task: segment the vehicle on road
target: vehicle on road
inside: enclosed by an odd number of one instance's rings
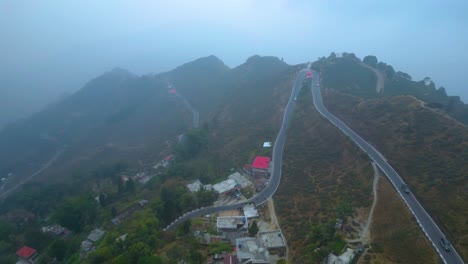
[[[407,184],[403,184],[402,183],[401,188],[403,191],[404,192],[408,194],[410,193],[410,192],[409,188]]]
[[[296,98],[295,96],[294,101],[297,101],[297,97]]]
[[[315,85],[318,87],[319,87],[319,84]]]
[[[440,241],[440,243],[444,250],[448,252],[449,251],[451,251],[451,245],[449,241],[444,238],[441,238]]]

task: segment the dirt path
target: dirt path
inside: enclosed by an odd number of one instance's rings
[[[362,65],[367,68],[371,70],[376,74],[377,78],[376,88],[376,92],[380,94],[383,94],[384,86],[384,75],[379,71],[363,63]]]
[[[273,198],[269,198],[267,202],[269,209],[271,223],[276,226],[276,228],[280,229],[283,234],[283,238],[285,242],[286,247],[286,251],[285,258],[289,264],[289,258],[288,260],[289,252],[289,251],[286,239],[281,229],[276,216],[275,208]]]
[[[279,228],[278,220],[277,219],[274,204],[273,198],[271,198],[267,201],[269,209],[270,217],[271,222],[274,227],[275,228]]]
[[[363,244],[367,244],[370,240],[370,234],[369,227],[371,226],[372,222],[373,213],[378,200],[378,195],[377,190],[379,178],[380,177],[378,169],[375,163],[373,161],[372,164],[374,171],[373,189],[373,193],[374,197],[371,209],[369,213],[368,219],[365,226],[364,227],[361,234],[361,240]]]
[[[373,197],[374,195],[373,201],[367,220],[365,224],[360,224],[361,228],[362,228],[359,233],[359,238],[355,239],[351,239],[345,240],[349,243],[355,243],[359,242],[363,244],[369,244],[371,240],[370,232],[369,229],[372,223],[372,219],[373,215],[378,199],[378,194],[377,192],[378,184],[380,176],[378,169],[375,163],[374,162],[370,163],[372,164],[374,170],[373,187]]]

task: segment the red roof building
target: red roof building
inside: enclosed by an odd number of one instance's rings
[[[224,259],[224,264],[237,264],[237,260],[236,256],[228,254],[227,254]]]
[[[30,263],[34,263],[33,259],[37,256],[37,253],[36,249],[31,248],[27,246],[24,246],[16,252],[16,255],[21,259],[25,261]]]
[[[254,159],[253,165],[252,163],[252,168],[254,169],[258,169],[267,170],[269,166],[270,161],[270,157],[258,156]]]
[[[170,89],[169,92],[171,94],[176,94],[176,89]]]
[[[268,171],[270,160],[270,158],[269,157],[257,156],[254,160],[253,164],[252,165],[252,173],[255,178],[258,177],[268,177]]]

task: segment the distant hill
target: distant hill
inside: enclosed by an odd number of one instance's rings
[[[5,175],[10,172],[26,176],[35,170],[58,150],[66,146],[66,151],[46,175],[64,178],[75,168],[90,169],[100,164],[124,160],[128,162],[147,162],[157,158],[167,146],[164,142],[182,133],[191,126],[191,115],[179,100],[167,93],[170,84],[187,99],[200,113],[202,123],[218,116],[219,111],[243,101],[251,104],[264,103],[271,95],[271,87],[278,79],[275,75],[291,67],[275,57],[266,57],[254,56],[238,67],[231,69],[215,56],[208,56],[182,65],[171,71],[159,74],[138,76],[124,69],[116,68],[88,82],[82,89],[32,116],[6,127],[0,134],[0,175]],[[248,108],[242,107],[238,109],[233,108],[233,114],[247,113]],[[265,116],[270,113],[265,110]]]
[[[425,102],[428,107],[442,111],[463,123],[468,125],[468,105],[463,103],[459,96],[448,96],[444,87],[436,88],[435,84],[428,76],[420,81],[414,81],[409,74],[399,71],[395,71],[393,67],[383,62],[379,62],[375,56],[366,56],[362,61],[351,53],[343,53],[342,57],[338,57],[333,53],[327,58],[324,57],[314,63],[314,67],[321,70],[323,79],[323,86],[364,98],[373,98],[385,96],[411,95]],[[384,87],[383,91],[379,92],[375,90],[376,77],[372,70],[364,66],[368,66],[380,72],[384,77]]]
[[[167,82],[160,76],[137,76],[123,69],[116,68],[90,81],[79,91],[57,103],[30,117],[6,127],[0,134],[0,174],[4,175],[12,171],[19,175],[30,173],[59,149],[66,145],[68,149],[53,170],[64,173],[74,167],[92,167],[101,162],[116,160],[136,161],[151,155],[156,156],[165,146],[164,141],[183,133],[191,124],[191,115],[180,102],[168,93]],[[191,68],[180,67],[171,74],[184,76],[188,83],[197,83],[199,88],[210,85],[195,77],[218,76],[219,73],[212,63],[198,60],[191,63]],[[199,75],[190,74],[196,68]]]

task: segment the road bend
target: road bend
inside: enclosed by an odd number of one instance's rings
[[[295,107],[295,97],[299,94],[306,72],[306,68],[299,71],[296,77],[289,100],[284,111],[283,121],[279,132],[276,138],[273,148],[273,154],[272,158],[273,162],[273,170],[269,184],[259,193],[255,196],[241,203],[211,207],[204,207],[188,212],[176,219],[163,230],[165,231],[170,230],[179,224],[189,219],[222,211],[229,210],[240,209],[246,204],[253,203],[258,206],[264,204],[276,191],[279,185],[281,179],[282,159],[283,150],[288,127]]]
[[[391,182],[412,213],[421,228],[445,264],[458,264],[464,263],[460,256],[454,248],[450,251],[445,251],[439,244],[441,238],[445,238],[444,234],[412,193],[403,193],[401,190],[401,186],[405,183],[400,176],[386,160],[384,156],[370,144],[363,139],[338,118],[329,112],[324,105],[323,102],[319,85],[319,73],[313,70],[313,75],[317,77],[311,80],[311,87],[314,105],[320,114],[328,120],[356,143],[377,165],[383,172]]]

